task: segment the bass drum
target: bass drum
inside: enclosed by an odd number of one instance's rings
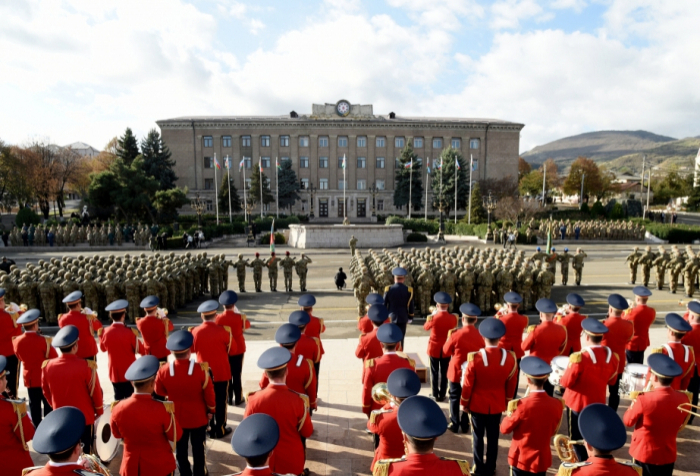
[[[569,356],[557,356],[552,359],[551,364],[552,372],[549,377],[549,381],[556,389],[560,391],[561,389],[560,381],[564,374],[569,363]]]
[[[111,405],[104,405],[104,413],[95,420],[95,435],[94,446],[95,452],[101,462],[108,464],[116,457],[121,440],[114,437],[112,433],[110,424],[111,414]]]

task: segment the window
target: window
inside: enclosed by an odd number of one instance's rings
[[[376,147],[382,147],[382,148],[386,146],[386,141],[385,137],[377,137],[376,140]]]
[[[212,190],[214,187],[214,180],[212,179],[205,179],[204,182],[204,186],[205,190]]]
[[[357,190],[366,190],[366,180],[364,179],[358,179],[357,182]]]
[[[232,144],[231,136],[223,136],[222,139],[222,147],[226,147],[229,148],[233,145]]]
[[[455,149],[459,149],[461,146],[461,140],[458,138],[455,138],[451,139],[451,147]]]
[[[307,136],[301,136],[303,137],[299,137],[299,147],[308,147],[309,145],[309,137]]]
[[[338,147],[348,147],[348,138],[346,137],[338,137]]]
[[[263,157],[261,159],[263,169],[264,168],[270,168],[270,157]]]
[[[357,147],[361,147],[363,148],[367,146],[367,138],[363,136],[361,136],[357,138]]]
[[[290,141],[290,139],[288,135],[283,135],[281,136],[280,137],[280,147],[289,147]]]
[[[343,167],[344,157],[338,157],[338,169],[341,169],[341,171]]]
[[[358,169],[362,169],[366,168],[366,158],[364,157],[358,157],[357,160],[357,167]]]
[[[206,211],[212,211],[214,210],[214,206],[213,201],[209,200],[206,203]]]
[[[207,148],[209,148],[213,147],[213,137],[211,136],[204,136],[203,139],[203,146]]]
[[[385,181],[383,180],[377,180],[376,183],[376,188],[379,190],[385,190]]]
[[[478,139],[471,139],[470,142],[470,149],[479,149],[480,144],[480,140]]]
[[[414,146],[414,148],[422,148],[423,146],[423,138],[414,138],[413,142]]]
[[[213,168],[213,158],[211,157],[204,157],[203,161],[204,165],[204,168]]]
[[[402,137],[396,137],[395,140],[395,147],[398,148],[403,148],[405,145],[405,139]]]
[[[322,190],[328,190],[328,179],[321,178],[323,179],[319,179],[319,189]]]
[[[327,136],[321,136],[323,137],[319,137],[319,147],[328,147],[329,145],[329,140]]]
[[[251,147],[251,136],[247,135],[245,135],[241,137],[241,146],[244,147]]]
[[[302,189],[307,190],[309,189],[309,179],[307,178],[302,178],[300,184]]]
[[[319,157],[319,168],[328,168],[328,157]]]
[[[432,147],[435,149],[441,149],[442,147],[442,139],[438,138],[434,138]]]
[[[269,147],[270,145],[270,136],[268,135],[262,135],[260,139],[261,139],[261,147]]]
[[[384,209],[384,200],[377,200],[376,204],[378,205],[376,207],[377,211],[383,211]]]
[[[341,190],[346,190],[346,181],[344,180],[339,180],[338,183],[338,189]]]
[[[245,168],[247,169],[251,169],[252,165],[252,158],[250,157],[244,157],[243,160],[244,160]]]
[[[248,191],[251,187],[252,179],[250,178],[246,178],[245,183],[245,187]]]
[[[385,167],[385,161],[384,157],[377,157],[376,160],[376,168],[379,169],[384,169]]]
[[[299,164],[300,168],[309,168],[309,157],[307,156],[303,156],[299,158]]]

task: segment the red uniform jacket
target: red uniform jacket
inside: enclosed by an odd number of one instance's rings
[[[320,354],[323,355],[325,352],[321,341],[320,334],[326,331],[325,325],[323,319],[315,317],[309,314],[310,318],[310,322],[306,326],[303,333],[308,336],[317,339],[320,350]]]
[[[233,473],[237,476],[272,476],[277,474],[273,473],[269,466],[258,468],[253,468],[247,467],[242,471],[238,473]]]
[[[363,363],[370,359],[380,358],[383,354],[383,350],[381,345],[376,336],[378,328],[373,328],[373,330],[366,334],[361,335],[355,353],[357,357],[363,360]],[[366,367],[363,365],[362,379],[363,381]]]
[[[176,462],[173,454],[174,448],[173,441],[179,440],[182,435],[182,429],[176,419],[172,402],[163,402],[153,399],[150,394],[134,394],[127,399],[114,403],[110,422],[113,435],[117,438],[123,438],[123,454],[120,469],[120,476],[141,476],[145,475],[160,476],[168,475],[176,469]]]
[[[374,329],[373,325],[367,314],[364,316],[358,318],[357,328],[362,334],[366,334],[370,332]],[[388,319],[381,324],[390,323],[390,319]]]
[[[626,462],[617,462],[612,456],[608,457],[601,457],[591,456],[586,462],[572,463],[562,463],[556,476],[640,476],[642,470],[639,466]]]
[[[3,309],[0,309],[0,355],[7,357],[15,354],[12,342],[13,337],[22,335],[22,328],[16,324],[12,316]]]
[[[669,342],[661,347],[653,349],[651,353],[662,353],[674,359],[677,364],[681,367],[683,373],[679,376],[674,378],[670,387],[675,390],[687,390],[691,379],[693,376],[696,365],[696,361],[693,347],[679,343],[673,342]],[[651,374],[651,370],[649,370],[646,378],[646,382],[650,381]]]
[[[153,315],[149,315],[137,319],[136,323],[137,327],[143,338],[144,345],[147,355],[152,355],[160,359],[166,358],[171,353],[166,349],[166,344],[169,332],[173,331],[174,327],[172,323],[169,319],[160,317]]]
[[[208,365],[204,363],[196,363],[194,359],[175,359],[166,365],[162,365],[157,374],[155,385],[155,392],[159,395],[165,397],[174,402],[176,419],[183,429],[194,429],[207,425],[209,419],[206,413],[214,413],[215,407],[215,395],[212,381],[209,375]]]
[[[365,370],[363,382],[362,411],[368,416],[370,416],[371,411],[381,408],[379,404],[373,401],[371,394],[372,388],[377,383],[387,382],[389,375],[395,370],[401,368],[409,368],[415,371],[415,362],[403,353],[389,352],[378,358],[365,361]]]
[[[506,333],[500,340],[499,347],[504,348],[505,350],[514,352],[518,359],[522,358],[525,354],[521,347],[523,332],[527,328],[529,321],[527,317],[516,312],[512,312],[501,316],[495,316],[503,322],[506,327]]]
[[[313,432],[313,426],[304,397],[291,390],[285,385],[273,384],[264,389],[249,394],[245,411],[244,418],[252,414],[264,413],[273,417],[279,426],[279,440],[270,459],[270,466],[272,471],[279,474],[301,474],[304,469],[305,461],[305,453],[301,437],[308,438]]]
[[[52,408],[56,409],[66,406],[72,406],[81,410],[86,418],[86,425],[94,424],[95,416],[103,415],[103,395],[97,372],[97,366],[95,362],[82,359],[73,354],[64,354],[57,358],[45,361],[42,367],[42,385],[43,393]]]
[[[546,472],[551,465],[552,459],[550,448],[551,439],[556,433],[561,423],[564,405],[562,400],[548,396],[542,389],[541,391],[529,392],[528,396],[510,402],[509,407],[510,412],[501,423],[500,429],[501,433],[506,434],[513,432],[513,435],[508,457],[509,465],[533,473]]]
[[[77,327],[79,331],[78,349],[77,356],[82,359],[97,356],[98,350],[94,336],[97,331],[103,327],[101,323],[96,316],[83,314],[81,311],[71,311],[60,316],[58,321],[60,329],[70,324]]]
[[[33,438],[35,430],[31,420],[27,414],[26,403],[13,402],[0,398],[0,461],[2,461],[2,474],[8,476],[21,476],[24,468],[34,466],[26,444]]]
[[[405,452],[403,435],[397,420],[397,406],[393,403],[388,403],[380,409],[372,411],[369,419],[367,425],[368,430],[379,436],[379,444],[375,452],[371,467],[373,471],[376,462],[383,459],[394,459],[403,457]]]
[[[637,305],[631,310],[629,314],[623,316],[623,319],[632,322],[634,327],[632,339],[626,344],[626,349],[632,351],[644,351],[650,345],[649,334],[649,330],[656,317],[656,313],[655,309],[645,305]]]
[[[579,352],[581,349],[581,342],[580,338],[582,331],[582,322],[587,316],[581,314],[577,312],[570,312],[564,316],[558,316],[554,319],[556,323],[563,326],[567,329],[567,343],[566,348],[563,353],[564,356],[574,352]]]
[[[431,331],[429,339],[427,353],[429,357],[438,358],[443,358],[443,347],[448,337],[448,333],[453,329],[457,328],[459,321],[455,315],[444,310],[433,315],[429,315],[424,325],[424,329]]]
[[[302,334],[300,338],[295,347],[295,353],[299,354],[304,355],[305,358],[309,359],[313,362],[316,363],[320,362],[321,358],[321,350],[320,339],[310,337],[304,334]]]
[[[506,410],[507,404],[514,392],[517,381],[517,363],[515,354],[499,347],[487,347],[468,355],[461,397],[461,404],[467,411],[485,414],[498,414]]]
[[[137,338],[138,330],[135,328],[129,328],[120,322],[115,322],[102,332],[97,331],[100,335],[100,351],[108,353],[109,361],[108,365],[110,381],[115,383],[126,382],[125,374],[129,367],[136,359],[135,354],[139,352],[138,337]]]
[[[485,343],[477,328],[473,325],[469,325],[460,329],[456,329],[448,333],[448,338],[443,347],[443,356],[452,356],[448,368],[447,377],[450,382],[461,383],[462,377],[462,366],[467,360],[469,353],[475,352],[485,347]]]
[[[191,329],[194,339],[192,349],[197,355],[197,362],[207,362],[213,374],[213,381],[218,382],[229,381],[231,378],[231,371],[228,357],[231,347],[235,347],[230,330],[226,328],[219,326],[213,321],[206,321],[200,325]]]
[[[629,406],[623,417],[624,426],[634,427],[629,453],[637,461],[648,464],[663,465],[675,462],[677,457],[676,438],[681,429],[685,426],[691,414],[676,409],[680,404],[689,403],[690,399],[687,393],[676,391],[669,387],[661,387],[648,392],[641,393]]]
[[[700,355],[700,325],[692,325],[692,330],[685,335],[682,339],[682,343],[691,346],[693,349],[695,357],[696,356]],[[700,365],[696,359],[696,368]]]
[[[220,326],[229,328],[236,346],[231,346],[229,355],[238,355],[244,353],[246,349],[245,339],[243,334],[245,330],[250,328],[251,324],[244,315],[236,313],[232,310],[225,310],[221,313],[216,315],[215,323]]]
[[[288,373],[286,383],[290,390],[307,396],[309,400],[309,406],[313,409],[317,409],[317,395],[315,371],[311,360],[307,359],[302,355],[291,352],[291,358],[288,365]],[[269,380],[264,371],[259,385],[262,390],[269,385]]]
[[[610,317],[602,322],[610,331],[603,335],[602,345],[607,346],[619,357],[618,370],[618,374],[623,373],[626,363],[626,359],[625,348],[632,338],[634,331],[634,325],[632,321],[628,321],[621,318]]]
[[[57,358],[58,356],[57,351],[51,346],[52,338],[43,336],[33,331],[28,331],[13,340],[14,350],[23,367],[23,378],[25,387],[30,388],[41,387],[41,372],[42,365],[45,360]]]
[[[52,466],[47,462],[45,466],[36,468],[32,470],[28,473],[32,476],[76,476],[77,471],[85,471],[85,467],[80,464],[73,464],[62,466]]]
[[[439,457],[433,453],[427,454],[408,454],[402,461],[378,463],[375,467],[374,475],[401,476],[420,476],[429,475],[452,476],[464,476],[469,474],[468,463],[462,460],[456,460]],[[382,467],[388,464],[388,471]]]
[[[540,358],[546,362],[551,364],[552,359],[557,356],[562,354],[566,349],[567,343],[567,334],[566,327],[555,323],[552,321],[547,321],[535,326],[529,326],[528,333],[521,346],[523,351],[529,351],[531,356],[535,356]]]
[[[567,406],[574,411],[579,412],[591,403],[606,403],[606,397],[607,385],[614,383],[617,377],[618,367],[618,356],[607,347],[599,346],[592,346],[583,349],[581,352],[572,354],[569,360],[569,364],[560,381],[560,385],[566,388],[564,395],[564,400]]]

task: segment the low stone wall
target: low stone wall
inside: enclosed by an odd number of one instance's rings
[[[399,246],[404,244],[402,225],[380,225],[358,224],[345,226],[341,225],[325,225],[291,224],[289,228],[289,234],[288,245],[297,248],[340,248],[349,247],[349,242],[353,234],[358,241],[357,248],[377,248]]]

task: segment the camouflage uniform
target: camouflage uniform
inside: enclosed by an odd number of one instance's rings
[[[479,300],[479,306],[483,313],[491,309],[491,297],[494,279],[490,269],[490,265],[486,264],[485,263],[483,271],[479,273],[477,280],[477,293]]]
[[[296,262],[295,266],[296,272],[299,277],[300,289],[303,293],[307,291],[306,286],[306,280],[308,269],[307,265],[313,262],[303,253],[300,260]]]
[[[572,267],[574,268],[575,274],[576,285],[580,285],[582,276],[582,272],[584,265],[584,259],[588,255],[579,248],[575,254],[572,259]]]
[[[278,271],[278,263],[274,253],[272,255],[267,261],[265,265],[268,269],[268,275],[270,286],[270,290],[273,292],[277,292],[276,285],[277,287]]]
[[[261,292],[262,271],[265,266],[265,262],[260,259],[256,253],[256,258],[252,261],[250,265],[253,269],[253,276],[255,288],[255,292]]]
[[[283,260],[282,258],[280,265],[282,266],[283,270],[285,286],[285,292],[292,292],[293,276],[293,272],[295,265],[295,259],[287,255]]]
[[[239,253],[238,260],[232,265],[236,270],[238,282],[239,292],[246,292],[245,289],[246,266],[250,265],[249,264],[248,260],[243,261],[243,255]]]
[[[630,272],[630,284],[635,284],[636,282],[637,271],[642,255],[639,251],[639,247],[634,247],[633,252],[627,257],[625,262],[630,264],[628,265]]]
[[[562,285],[567,285],[568,281],[569,262],[573,259],[572,255],[569,255],[567,249],[563,253],[558,255],[557,259],[560,263],[560,268]]]

